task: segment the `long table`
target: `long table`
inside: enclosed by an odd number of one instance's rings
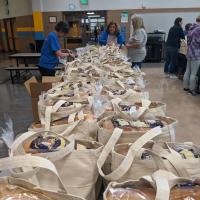
[[[23,62],[26,68],[27,67],[28,67],[29,64],[34,64],[36,63],[31,63],[32,60],[36,60],[34,61],[40,60],[38,59],[42,56],[41,55],[40,53],[15,53],[17,54],[13,54],[8,57],[11,59],[16,59],[17,67],[19,67],[19,61],[22,60],[23,60]]]

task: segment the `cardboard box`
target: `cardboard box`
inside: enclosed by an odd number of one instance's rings
[[[35,123],[39,122],[38,107],[39,96],[40,96],[42,92],[45,92],[52,88],[52,84],[57,82],[61,82],[61,79],[63,78],[57,77],[42,77],[42,82],[38,82],[36,78],[33,75],[33,77],[26,81],[24,84],[31,98],[32,102],[32,110],[34,121]]]
[[[54,83],[63,82],[63,78],[61,77],[57,77],[47,76],[43,76],[42,79],[42,83]]]

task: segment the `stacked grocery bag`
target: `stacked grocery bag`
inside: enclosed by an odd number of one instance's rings
[[[41,95],[38,104],[40,123],[32,124],[28,131],[18,136],[12,145],[9,158],[0,159],[0,171],[9,170],[10,177],[4,177],[0,179],[0,199],[11,199],[44,200],[97,200],[103,195],[103,200],[181,200],[200,199],[200,148],[191,143],[175,143],[176,119],[166,116],[166,103],[151,101],[148,93],[145,89],[145,74],[137,67],[132,68],[128,60],[115,45],[99,47],[88,46],[81,50],[77,59],[65,65],[65,71],[56,75],[62,76],[64,81],[54,84],[53,88]]]

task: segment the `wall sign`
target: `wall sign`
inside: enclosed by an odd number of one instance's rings
[[[55,16],[49,16],[49,23],[57,23],[57,17]]]
[[[122,12],[121,15],[121,23],[128,23],[128,21],[129,17],[128,12]]]
[[[84,5],[88,5],[88,0],[80,0],[80,4]]]

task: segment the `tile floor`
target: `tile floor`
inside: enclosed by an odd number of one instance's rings
[[[147,89],[150,93],[151,99],[167,103],[167,115],[176,118],[179,122],[177,128],[177,133],[176,135],[177,141],[183,142],[184,141],[191,141],[200,144],[200,96],[193,97],[183,92],[182,87],[182,82],[179,80],[175,80],[167,79],[163,77],[163,71],[162,64],[144,64],[143,71],[147,74],[146,78],[147,82]],[[0,85],[0,127],[4,125],[4,113],[6,113],[12,118],[14,126],[15,134],[21,133],[27,130],[32,121],[31,106],[31,102],[30,98],[27,93],[23,84],[19,84],[13,85],[9,82]],[[4,145],[0,142],[0,157],[6,156],[7,152]],[[6,64],[6,65],[10,64],[10,61],[2,59],[1,55],[0,63],[0,67]],[[0,138],[1,136],[1,128],[0,130]]]
[[[142,70],[147,74],[146,78],[148,82],[147,85],[147,90],[149,90],[151,99],[164,102],[167,104],[167,115],[177,119],[179,123],[178,124],[177,129],[176,140],[182,142],[187,141],[191,141],[197,143],[195,144],[200,144],[200,95],[195,97],[187,94],[188,93],[183,92],[182,81],[178,79],[176,80],[169,79],[164,77],[163,73],[163,69],[160,64],[147,64]]]

